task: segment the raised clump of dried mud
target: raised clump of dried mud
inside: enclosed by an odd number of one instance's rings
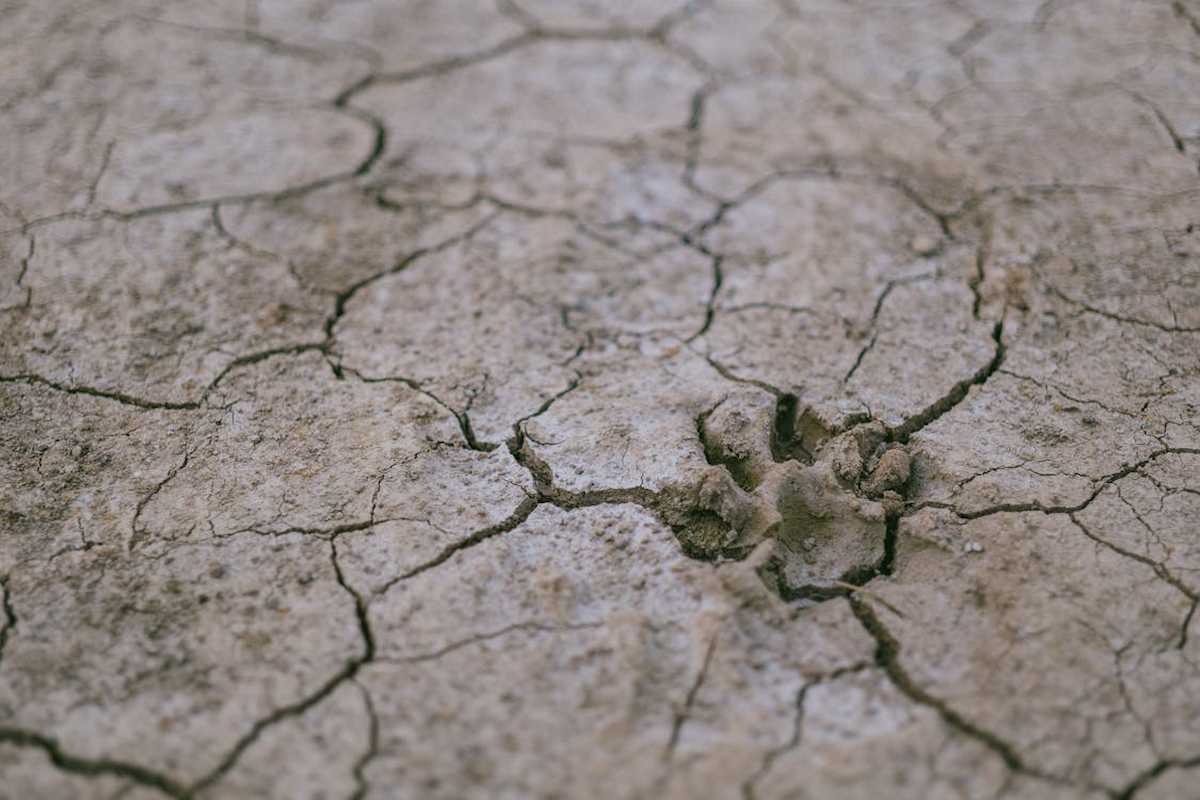
[[[9,3],[0,26],[0,466],[0,798],[996,798],[1152,800],[1191,797],[1200,771],[1200,416],[1200,8],[1191,0],[616,2],[581,0],[178,3]]]

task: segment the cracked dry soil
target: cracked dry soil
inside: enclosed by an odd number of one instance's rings
[[[1193,0],[777,0],[400,0],[396,2],[22,2],[0,2],[0,798],[34,798],[994,798],[1152,800],[1200,797],[1200,614],[1200,5]]]

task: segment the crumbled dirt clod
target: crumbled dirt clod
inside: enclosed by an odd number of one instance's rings
[[[901,494],[903,489],[909,481],[911,470],[911,459],[906,449],[902,447],[892,447],[883,452],[871,472],[866,484],[867,493],[872,496],[881,495],[887,492],[897,492]]]

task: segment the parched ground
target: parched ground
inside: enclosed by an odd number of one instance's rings
[[[710,0],[498,0],[0,3],[0,798],[104,798],[593,798],[1162,800],[1200,797],[1200,11],[1196,0]]]

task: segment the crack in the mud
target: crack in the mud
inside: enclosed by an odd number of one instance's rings
[[[193,793],[178,782],[159,772],[131,763],[106,758],[94,759],[79,757],[64,751],[56,739],[20,728],[0,725],[0,743],[40,750],[59,770],[84,777],[112,776],[130,781],[142,787],[155,790],[177,800],[187,800]]]
[[[148,400],[121,392],[105,390],[82,385],[68,385],[31,373],[18,373],[7,375],[0,375],[0,383],[23,383],[31,385],[40,385],[63,393],[89,396],[113,401],[126,405],[148,410],[195,410],[202,406],[196,401],[173,402]]]
[[[419,381],[401,376],[372,377],[362,374],[353,368],[339,365],[337,369],[339,376],[348,373],[365,383],[398,383],[426,397],[442,408],[453,417],[466,446],[472,450],[480,452],[490,452],[498,448],[499,444],[479,440],[474,432],[469,415],[469,408],[461,411],[455,408],[428,389]]]
[[[934,710],[949,727],[981,744],[997,756],[1010,771],[1055,784],[1064,783],[1057,777],[1026,765],[1014,747],[993,733],[978,726],[958,713],[944,701],[930,694],[910,677],[900,662],[901,646],[899,640],[892,634],[866,602],[852,594],[848,599],[851,609],[863,628],[876,643],[876,662],[894,686],[906,697],[917,704]]]
[[[1125,786],[1122,790],[1111,793],[1113,800],[1132,800],[1139,792],[1169,769],[1189,769],[1200,767],[1200,754],[1191,758],[1177,759],[1166,759],[1158,761],[1152,766],[1138,775]]]
[[[352,770],[352,776],[355,782],[355,789],[348,800],[363,800],[367,795],[369,788],[365,775],[366,766],[379,754],[380,725],[373,701],[369,692],[357,679],[352,679],[353,683],[359,688],[368,717],[368,746],[364,753],[356,760]]]
[[[376,591],[376,595],[385,593],[397,583],[408,580],[422,573],[441,565],[458,553],[490,539],[513,530],[527,520],[540,504],[539,498],[529,497],[522,501],[510,515],[496,524],[480,529],[458,541],[446,546],[434,556],[388,581]]]
[[[1070,505],[1046,505],[1038,501],[999,504],[980,509],[966,511],[959,509],[952,504],[940,501],[926,500],[914,505],[911,510],[916,511],[926,507],[947,510],[964,520],[972,520],[1003,513],[1039,512],[1048,515],[1074,514],[1085,509],[1110,486],[1128,476],[1139,472],[1149,464],[1167,455],[1200,455],[1200,448],[1182,447],[1165,447],[1151,453],[1137,462],[1126,464],[1114,472],[1094,480],[1095,487],[1082,502]]]
[[[213,196],[198,199],[164,203],[123,211],[106,208],[95,210],[65,211],[34,219],[24,223],[17,229],[26,233],[34,229],[66,220],[108,220],[123,222],[211,207],[215,205],[228,206],[246,205],[261,201],[277,202],[306,195],[337,184],[355,180],[367,174],[382,156],[386,146],[386,129],[382,122],[361,109],[335,105],[331,110],[351,117],[365,123],[372,131],[370,150],[350,169],[277,190]]]
[[[1150,568],[1156,576],[1182,594],[1190,603],[1189,610],[1185,616],[1181,628],[1177,649],[1181,650],[1187,645],[1188,628],[1193,614],[1200,599],[1200,595],[1191,589],[1169,570],[1162,563],[1120,547],[1094,533],[1072,512],[1068,512],[1067,516],[1074,526],[1084,534],[1087,538],[1121,556],[1130,559]]]
[[[208,38],[253,46],[265,50],[268,54],[310,61],[320,61],[332,58],[329,54],[318,48],[292,43],[264,34],[257,30],[248,27],[236,28],[191,24],[135,13],[123,18],[143,23],[147,25],[169,27],[202,35]]]
[[[984,223],[980,239],[976,246],[974,261],[974,273],[968,280],[968,287],[972,294],[972,317],[978,321],[981,317],[981,306],[983,301],[982,286],[986,279],[986,271],[988,263],[991,259],[992,243],[994,234],[992,222],[990,218]]]
[[[1183,0],[1173,0],[1172,5],[1172,10],[1181,20],[1185,21],[1196,35],[1200,37],[1200,17],[1192,13]]]
[[[256,721],[247,732],[243,734],[215,767],[210,772],[187,788],[186,797],[200,793],[215,784],[234,767],[246,750],[254,744],[265,730],[284,720],[300,716],[317,705],[348,681],[352,681],[363,667],[375,658],[376,644],[369,618],[368,605],[359,591],[347,582],[338,559],[336,537],[330,539],[330,558],[337,582],[353,599],[358,629],[363,649],[360,654],[349,659],[343,668],[328,679],[315,691],[289,704],[280,707],[268,715]]]
[[[186,468],[194,451],[185,447],[185,451],[181,462],[169,469],[167,473],[154,487],[150,492],[139,499],[130,522],[130,535],[127,546],[128,551],[133,552],[137,545],[146,534],[146,530],[138,528],[138,523],[145,509],[150,503],[180,472]]]
[[[0,664],[2,664],[5,648],[9,639],[15,632],[18,624],[18,620],[12,600],[12,594],[8,584],[12,576],[7,575],[0,577],[0,609],[3,613],[3,623],[0,627]]]
[[[847,666],[806,681],[797,693],[792,733],[788,741],[767,751],[756,771],[741,784],[741,792],[743,800],[757,800],[756,794],[758,785],[770,771],[777,760],[785,754],[795,750],[802,744],[805,713],[805,704],[808,692],[813,688],[874,666],[874,664],[862,663]]]
[[[356,282],[334,295],[334,309],[324,322],[324,340],[279,346],[238,356],[232,359],[214,376],[195,400],[169,401],[149,399],[118,391],[77,384],[67,384],[33,373],[0,374],[0,383],[22,383],[41,386],[60,392],[94,397],[145,410],[194,411],[207,407],[210,396],[229,375],[247,366],[280,356],[317,352],[330,359],[336,339],[335,328],[346,312],[346,305],[360,290],[385,277],[401,272],[423,258],[446,250],[468,239],[487,226],[495,218],[494,213],[462,233],[437,244],[415,250],[390,267]],[[402,378],[375,379],[363,377],[363,381],[389,380],[403,383],[428,396],[455,416],[472,446],[478,448],[467,419],[414,381]],[[329,361],[334,373],[340,379],[346,369],[339,362]],[[213,219],[219,233],[224,230],[216,211],[218,204],[213,204]]]
[[[878,333],[874,332],[864,347],[860,349],[853,364],[843,377],[841,383],[846,384],[851,380],[863,362],[866,356],[874,347],[878,339]]]
[[[493,631],[475,634],[465,638],[451,642],[435,650],[401,657],[378,657],[377,662],[388,664],[414,664],[435,661],[464,648],[505,637],[514,632],[528,632],[557,633],[566,631],[593,630],[603,627],[604,622],[585,622],[565,624],[553,624],[535,621],[526,621],[508,625]]]
[[[690,716],[700,691],[705,681],[714,655],[718,646],[719,635],[714,633],[707,643],[702,661],[684,699],[683,704],[675,714],[673,719],[669,737],[663,756],[664,760],[669,761],[673,758],[681,736],[683,728]]]
[[[426,257],[442,252],[470,239],[476,234],[488,226],[495,218],[497,214],[491,214],[461,233],[430,246],[415,249],[398,260],[391,266],[376,272],[351,284],[334,295],[334,309],[323,325],[327,340],[334,337],[336,327],[346,312],[346,306],[359,291],[386,277],[401,273]]]
[[[378,85],[396,85],[448,74],[469,67],[493,61],[530,46],[547,42],[593,41],[598,42],[641,41],[651,44],[692,67],[700,71],[690,54],[681,52],[666,40],[671,29],[696,11],[701,4],[692,2],[665,16],[648,28],[572,29],[547,26],[512,2],[502,2],[500,8],[524,30],[489,47],[474,51],[446,56],[405,70],[385,72],[373,72],[359,79],[338,93],[332,102],[335,108],[345,108],[358,95]]]
[[[706,304],[704,318],[700,328],[688,337],[685,342],[691,342],[707,333],[713,323],[716,311],[716,301],[722,287],[724,279],[722,268],[723,256],[719,254],[711,254],[712,286]]]
[[[975,386],[982,386],[997,372],[1003,363],[1006,352],[1003,340],[1004,320],[1001,319],[994,324],[991,336],[994,344],[994,350],[992,358],[971,376],[956,383],[949,392],[922,411],[908,418],[889,431],[890,438],[901,443],[907,442],[911,436],[936,421],[959,405],[968,395],[970,389]]]
[[[310,527],[300,526],[291,526],[279,529],[268,529],[256,526],[242,528],[221,534],[216,534],[216,538],[227,538],[249,533],[260,536],[281,537],[296,534],[317,538],[331,540],[344,533],[361,532],[389,522],[401,520],[416,521],[425,521],[401,517],[391,517],[380,519],[368,519],[326,527],[314,526]]]
[[[207,408],[209,396],[230,374],[244,367],[283,355],[295,355],[311,352],[329,353],[329,345],[326,341],[279,346],[238,356],[228,362],[207,385],[196,400],[176,401],[153,400],[121,392],[77,384],[65,384],[34,373],[20,373],[9,375],[0,375],[0,383],[24,383],[28,385],[37,385],[67,394],[83,395],[112,401],[144,410],[193,411]]]
[[[27,253],[20,259],[18,272],[13,286],[24,290],[24,300],[18,303],[0,308],[0,313],[6,313],[27,310],[32,306],[32,288],[23,285],[28,272],[29,266],[36,252],[36,238],[30,233],[26,233],[28,240]]]
[[[1055,286],[1049,284],[1050,291],[1063,301],[1078,308],[1083,312],[1108,319],[1114,322],[1152,328],[1167,333],[1200,333],[1200,326],[1189,326],[1169,325],[1156,321],[1142,319],[1107,311],[1067,295]]]

